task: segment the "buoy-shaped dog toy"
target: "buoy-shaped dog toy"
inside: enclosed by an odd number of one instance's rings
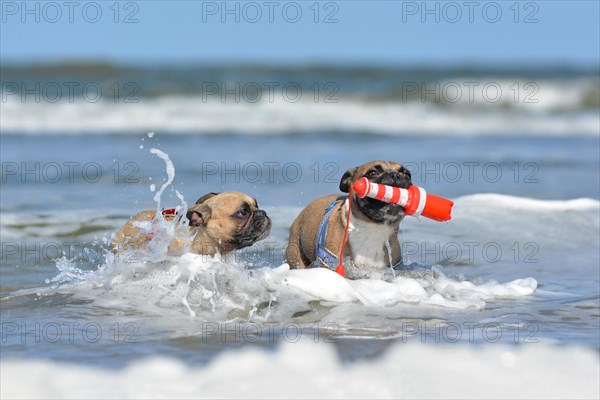
[[[420,215],[438,221],[446,221],[451,219],[451,210],[454,203],[450,200],[426,193],[423,188],[415,186],[411,186],[407,189],[370,182],[365,176],[354,184],[353,188],[356,194],[360,198],[369,197],[374,199],[392,204],[397,204],[403,207],[406,215],[418,216]]]

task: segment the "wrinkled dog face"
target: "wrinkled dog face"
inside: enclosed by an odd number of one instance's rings
[[[250,246],[256,242],[264,239],[270,234],[271,222],[265,211],[259,209],[256,200],[242,193],[236,192],[225,192],[223,193],[210,193],[200,198],[188,211],[187,216],[190,222],[190,226],[201,227],[206,234],[216,242],[220,242],[223,250],[230,251]]]
[[[373,161],[347,171],[340,180],[340,191],[347,193],[357,180],[365,177],[372,182],[408,189],[412,184],[410,171],[399,163],[384,161]],[[373,222],[388,224],[395,224],[402,220],[404,216],[404,209],[400,206],[387,203],[366,197],[361,199],[354,195],[353,199],[353,211],[358,211],[358,216],[363,215],[369,220]]]

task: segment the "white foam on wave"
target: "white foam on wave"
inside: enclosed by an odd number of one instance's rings
[[[538,80],[528,80],[517,78],[509,79],[490,76],[476,79],[457,79],[440,81],[438,89],[432,92],[437,93],[441,100],[445,100],[451,105],[483,107],[489,109],[503,107],[518,109],[522,112],[531,112],[538,113],[576,110],[582,106],[586,98],[598,94],[600,81],[596,79],[573,79],[562,81]],[[431,84],[423,88],[430,90],[429,95],[422,95],[424,99],[430,101],[435,98],[431,92],[436,87]]]
[[[477,239],[482,241],[504,243],[516,242],[525,243],[533,240],[540,248],[562,250],[573,248],[597,247],[597,238],[600,231],[600,201],[587,198],[568,200],[543,200],[496,194],[477,194],[458,198],[453,211],[453,223],[440,228],[454,235],[459,234],[472,236],[472,232],[477,232]]]
[[[485,307],[485,300],[492,300],[504,297],[517,297],[531,295],[537,287],[537,281],[532,278],[520,279],[504,284],[493,282],[478,285],[467,281],[456,281],[445,276],[439,271],[435,271],[434,275],[429,277],[415,278],[397,276],[388,281],[377,279],[363,279],[349,280],[328,269],[321,268],[305,270],[287,270],[282,282],[286,285],[309,294],[316,299],[337,302],[347,302],[358,301],[364,305],[374,307],[389,306],[401,303],[407,303],[439,306],[460,309],[468,308],[481,309]]]
[[[518,266],[520,261],[528,264],[555,265],[552,260],[574,260],[574,256],[583,258],[577,273],[571,270],[570,274],[598,271],[593,262],[598,258],[598,237],[600,233],[600,201],[584,198],[569,200],[544,200],[518,197],[499,194],[474,194],[455,199],[451,221],[441,223],[422,218],[404,218],[400,240],[403,246],[405,260],[425,264],[443,263],[448,258],[450,265],[467,265],[482,266],[500,263],[504,266]],[[496,279],[513,279],[502,267],[493,272]],[[499,250],[486,255],[483,248]]]
[[[540,345],[524,345],[520,347],[490,346],[483,347],[439,346],[414,343],[393,345],[381,358],[344,365],[340,362],[332,346],[301,341],[297,343],[285,343],[275,352],[248,347],[222,354],[204,367],[193,367],[171,358],[153,358],[133,362],[124,369],[110,370],[47,361],[4,359],[0,364],[1,398],[273,398],[524,398],[584,398],[597,399],[600,395],[599,375],[600,369],[597,353],[593,350],[574,347],[551,347]]]
[[[596,112],[576,111],[568,113],[551,113],[539,106],[531,111],[526,107],[518,112],[508,111],[496,103],[487,107],[469,107],[459,112],[452,107],[446,108],[418,101],[412,102],[371,102],[355,98],[342,98],[336,103],[315,103],[307,100],[291,103],[281,100],[272,102],[264,101],[255,103],[239,102],[204,101],[201,96],[165,96],[154,99],[145,99],[139,103],[119,104],[108,102],[87,103],[83,102],[25,103],[11,99],[3,104],[3,111],[0,116],[0,126],[3,132],[16,133],[57,133],[66,134],[101,133],[131,134],[149,130],[159,130],[163,132],[201,134],[214,133],[283,134],[294,132],[311,132],[327,130],[372,132],[386,134],[488,134],[519,133],[550,135],[596,135],[600,127],[600,120]]]
[[[477,194],[464,196],[459,199],[460,204],[464,207],[470,207],[473,205],[478,205],[485,204],[489,207],[500,207],[509,210],[526,210],[539,212],[552,211],[581,211],[596,210],[600,208],[600,201],[588,198],[582,198],[567,200],[544,200],[511,196],[500,194],[487,193],[483,194]]]
[[[357,304],[369,308],[417,306],[431,306],[459,309],[482,310],[487,303],[507,298],[517,298],[533,294],[538,284],[534,278],[519,279],[504,283],[493,282],[477,283],[452,279],[436,269],[426,269],[392,275],[379,272],[362,279],[345,279],[333,271],[323,268],[300,270],[290,270],[287,264],[274,268],[245,269],[244,265],[231,258],[211,257],[189,253],[176,257],[155,256],[160,260],[153,262],[136,253],[135,258],[127,254],[117,256],[109,255],[107,264],[83,276],[76,263],[62,262],[59,276],[51,281],[62,283],[33,291],[42,296],[57,293],[69,293],[76,297],[92,301],[95,306],[116,309],[136,309],[144,313],[176,316],[188,315],[202,321],[226,322],[235,319],[242,321],[289,321],[297,311],[312,310],[315,301],[337,307],[346,304]],[[31,294],[25,291],[13,293],[14,296]]]

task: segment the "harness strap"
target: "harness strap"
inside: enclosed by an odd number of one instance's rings
[[[338,199],[334,199],[329,205],[326,210],[317,232],[316,243],[316,259],[314,263],[316,267],[325,267],[334,270],[337,268],[339,260],[338,256],[334,254],[326,248],[326,239],[329,220]]]
[[[339,256],[334,254],[326,248],[326,236],[330,217],[339,198],[335,199],[330,203],[325,212],[317,232],[316,245],[315,249],[316,257],[314,264],[317,267],[326,267],[336,272],[342,276],[345,276],[345,272],[342,259],[348,231],[349,227],[351,208],[351,202],[352,192],[350,192],[349,199],[347,220]],[[393,269],[398,269],[402,267],[402,259],[397,264],[391,267]]]

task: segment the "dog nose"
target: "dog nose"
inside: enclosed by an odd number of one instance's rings
[[[271,225],[271,221],[266,212],[262,210],[257,210],[254,214],[254,223],[257,228],[263,230],[270,230]]]
[[[400,173],[394,171],[389,173],[390,177],[394,179],[394,180],[398,180],[402,177]]]
[[[393,186],[400,187],[405,189],[411,186],[412,184],[411,180],[405,175],[395,171],[393,171],[388,174],[389,179],[393,182],[388,183]]]
[[[263,219],[268,218],[267,213],[263,210],[256,210],[254,214],[255,219]]]

